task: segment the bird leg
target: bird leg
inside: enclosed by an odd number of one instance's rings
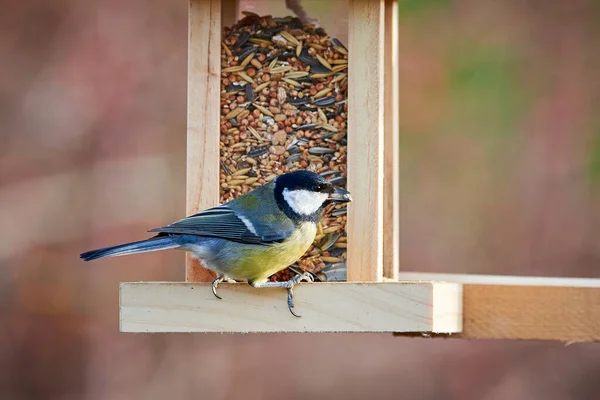
[[[212,281],[211,285],[214,296],[219,299],[223,299],[217,293],[217,289],[219,284],[224,281],[225,281],[229,283],[235,283],[236,281],[224,275],[218,275],[216,279]]]
[[[294,317],[302,317],[295,313],[293,309],[294,308],[293,297],[293,289],[295,285],[303,281],[310,282],[314,282],[313,275],[307,272],[294,276],[292,279],[282,282],[255,282],[249,281],[250,285],[255,288],[267,288],[271,287],[283,288],[287,289],[288,297],[287,301],[289,310]]]

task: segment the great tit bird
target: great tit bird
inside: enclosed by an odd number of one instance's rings
[[[89,261],[105,257],[126,255],[168,249],[177,249],[189,252],[202,261],[206,268],[215,272],[217,277],[212,283],[212,292],[219,299],[217,288],[220,282],[235,280],[246,281],[255,288],[278,287],[287,289],[289,310],[293,315],[298,316],[293,309],[293,286],[302,281],[314,281],[310,273],[297,274],[292,280],[281,282],[269,282],[269,277],[297,261],[313,243],[324,207],[331,202],[351,202],[350,192],[339,188],[335,188],[321,176],[309,171],[301,170],[280,175],[270,182],[222,205],[200,212],[161,228],[152,229],[147,232],[158,232],[156,236],[145,240],[89,251],[79,255],[83,260]]]

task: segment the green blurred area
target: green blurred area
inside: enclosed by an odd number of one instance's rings
[[[591,143],[589,147],[589,164],[588,162],[589,170],[589,174],[593,185],[596,187],[600,186],[600,125],[594,129],[594,136]]]
[[[401,20],[408,19],[413,19],[417,17],[426,13],[427,11],[432,10],[448,9],[452,5],[452,0],[406,0],[398,2],[398,9]]]
[[[600,87],[598,83],[600,36],[597,14],[597,2],[583,1],[572,3],[523,1],[500,2],[410,0],[400,2],[400,54],[401,238],[401,268],[411,270],[500,273],[522,275],[596,276],[600,250],[594,236],[599,235],[600,195],[597,190]]]

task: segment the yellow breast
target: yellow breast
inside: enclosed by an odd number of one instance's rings
[[[283,242],[268,246],[249,246],[243,250],[243,256],[238,259],[228,272],[229,276],[235,279],[248,279],[257,282],[265,281],[272,275],[284,269],[295,262],[303,255],[313,242],[316,234],[316,224],[307,222],[301,224],[297,230],[287,239]]]

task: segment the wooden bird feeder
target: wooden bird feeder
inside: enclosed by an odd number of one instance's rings
[[[255,289],[244,283],[221,285],[220,290],[224,300],[217,300],[212,294],[209,283],[215,277],[188,256],[186,263],[186,282],[142,282],[122,283],[120,289],[120,326],[122,332],[393,332],[400,335],[447,336],[465,338],[543,339],[569,341],[600,341],[600,279],[539,278],[399,273],[398,170],[398,85],[395,67],[397,52],[397,0],[349,0],[348,37],[348,187],[354,199],[348,210],[347,282],[300,284],[295,291],[296,308],[303,318],[295,318],[289,314],[283,289]],[[187,182],[187,216],[219,204],[219,146],[221,35],[223,21],[231,25],[238,16],[238,5],[236,0],[189,0],[188,69]]]

